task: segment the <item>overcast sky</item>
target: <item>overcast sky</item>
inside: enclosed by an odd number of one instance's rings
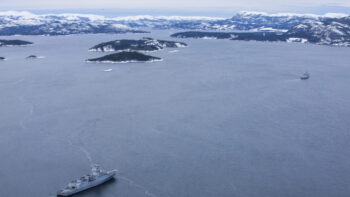
[[[350,0],[0,0],[0,9],[3,10],[55,10],[64,9],[68,10],[85,9],[104,9],[149,10],[157,11],[162,10],[171,10],[203,12],[236,12],[242,10],[276,12],[308,12],[312,13],[329,12],[350,12]]]

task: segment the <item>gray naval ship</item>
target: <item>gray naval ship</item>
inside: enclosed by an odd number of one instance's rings
[[[57,192],[57,196],[69,196],[88,189],[99,185],[111,179],[116,175],[117,171],[117,170],[106,171],[99,169],[101,168],[97,165],[93,165],[91,174],[86,175],[77,180],[71,181],[64,189],[60,190]]]

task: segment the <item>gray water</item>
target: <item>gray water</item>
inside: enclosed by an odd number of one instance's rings
[[[185,39],[189,47],[179,49],[179,53],[169,53],[169,49],[149,54],[164,58],[163,62],[119,64],[98,64],[84,63],[85,59],[105,55],[101,53],[88,52],[88,48],[101,42],[124,38],[139,38],[146,35],[156,38],[170,39],[168,31],[160,31],[150,34],[100,35],[81,35],[52,37],[36,36],[2,37],[21,39],[35,42],[34,46],[20,47],[0,47],[0,55],[8,58],[0,64],[0,196],[13,197],[29,196],[42,197],[54,196],[58,190],[72,180],[89,172],[91,163],[97,163],[106,169],[118,169],[120,173],[116,180],[78,195],[86,197],[196,197],[283,197],[342,197],[350,195],[350,88],[350,48],[327,47],[308,44],[245,42],[224,40],[207,40]],[[300,81],[298,77],[306,71],[312,73],[308,81]],[[30,60],[23,59],[30,54],[46,57],[42,59]],[[111,68],[112,72],[102,71]]]

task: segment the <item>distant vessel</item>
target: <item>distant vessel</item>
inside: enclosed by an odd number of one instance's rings
[[[307,72],[306,72],[299,78],[302,80],[306,80],[310,78],[310,74]]]
[[[29,55],[29,56],[25,58],[27,59],[35,59],[39,58],[35,55]]]
[[[60,190],[57,192],[57,196],[69,196],[88,189],[99,185],[113,178],[118,170],[105,171],[100,169],[98,165],[94,165],[96,166],[93,166],[91,174],[86,175],[77,180],[71,181],[64,189]]]

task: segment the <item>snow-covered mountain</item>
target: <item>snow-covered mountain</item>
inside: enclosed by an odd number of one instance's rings
[[[25,35],[63,35],[85,33],[115,33],[138,32],[144,32],[139,30],[131,28],[127,26],[113,22],[102,16],[94,15],[67,14],[51,15],[37,15],[27,12],[19,12],[12,11],[8,12],[0,12],[0,35],[14,35],[18,34]]]
[[[288,37],[296,37],[309,42],[338,45],[348,45],[350,35],[349,28],[349,16],[345,14],[327,14],[323,15],[303,14],[291,14],[287,13],[277,14],[269,14],[261,12],[241,12],[228,19],[212,17],[186,16],[152,16],[146,15],[140,16],[118,17],[110,18],[98,15],[76,14],[56,14],[38,15],[27,12],[19,12],[12,11],[8,12],[0,12],[0,35],[14,35],[18,34],[25,35],[62,35],[88,33],[108,33],[145,32],[142,30],[157,29],[199,30],[224,31],[246,31],[287,32]]]
[[[331,13],[323,15],[305,14],[292,14],[288,13],[274,14],[269,14],[261,12],[241,12],[229,19],[224,20],[210,21],[206,27],[201,29],[212,30],[225,30],[249,32],[278,32],[275,34],[246,34],[242,33],[237,37],[238,34],[226,33],[209,32],[199,35],[198,32],[187,32],[188,35],[179,33],[179,35],[174,34],[175,37],[188,36],[199,37],[203,36],[206,38],[212,36],[216,38],[230,38],[234,40],[244,40],[275,41],[300,42],[305,43],[311,43],[324,45],[343,46],[350,46],[350,16],[346,14],[336,13]]]
[[[114,21],[123,25],[135,28],[169,29],[192,30],[204,30],[245,31],[285,31],[285,32],[296,25],[309,21],[317,21],[330,18],[340,18],[348,16],[347,14],[337,13],[329,13],[324,15],[304,14],[283,13],[277,14],[270,14],[262,12],[251,12],[243,11],[238,13],[231,18],[225,19],[226,18],[199,17],[163,16],[154,17],[152,16],[141,16],[121,17],[113,18]]]
[[[147,15],[141,16],[120,17],[110,18],[98,15],[76,14],[60,14],[38,15],[27,12],[22,12],[11,11],[7,12],[0,12],[0,35],[14,35],[18,34],[25,35],[62,35],[86,33],[122,33],[131,32],[136,33],[143,32],[141,28],[163,29],[167,29],[171,28],[176,29],[187,29],[200,28],[201,24],[205,24],[211,21],[223,20],[222,18],[200,17],[167,16],[158,16],[156,17]]]
[[[345,14],[331,13],[323,15],[305,14],[282,13],[276,14],[270,14],[262,12],[250,12],[244,11],[237,14],[231,18],[223,21],[217,21],[216,23],[212,23],[213,27],[217,26],[225,29],[247,31],[286,31],[295,26],[302,23],[309,21],[318,21],[323,19],[332,18],[339,18],[349,16]]]
[[[317,21],[308,21],[304,23],[294,26],[286,33],[290,36],[302,38],[311,42],[319,44],[333,45],[338,46],[350,46],[350,17],[344,17],[342,18],[330,18],[324,19]]]

